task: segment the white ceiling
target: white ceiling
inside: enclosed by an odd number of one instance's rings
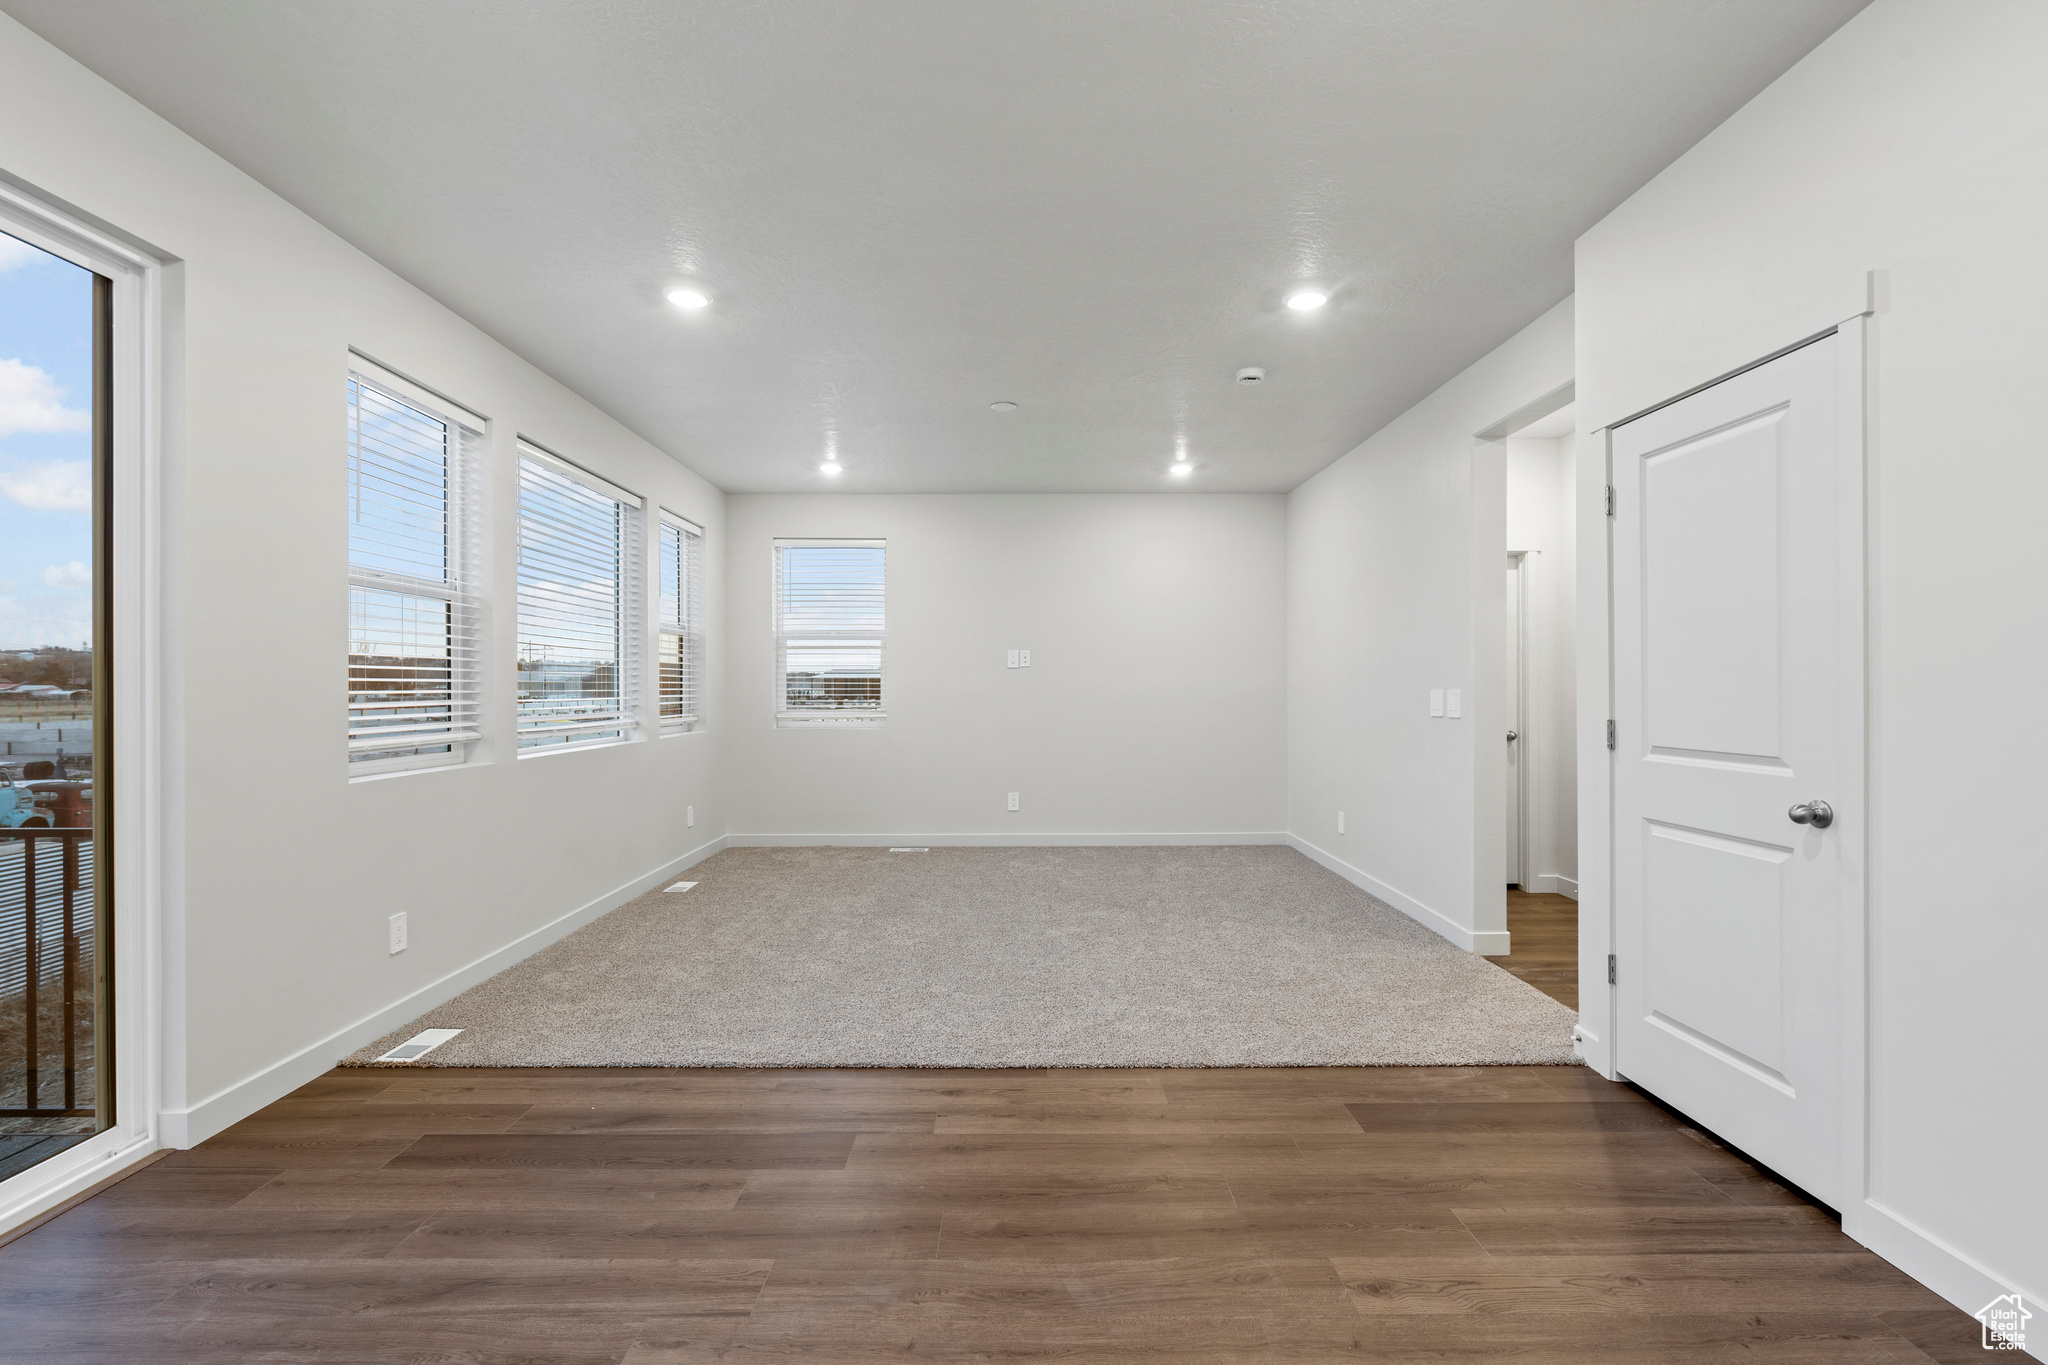
[[[1202,490],[1285,490],[1317,470],[1570,292],[1571,240],[1857,11],[1865,0],[897,0],[691,3],[597,0],[0,0],[2,8],[727,490],[1156,491],[1183,440]],[[1297,316],[1279,302],[1301,280],[1333,288],[1326,310]],[[701,281],[715,304],[689,316],[661,298],[682,281]],[[835,444],[848,474],[828,485],[816,466]],[[1232,382],[1248,364],[1267,368],[1262,386]]]

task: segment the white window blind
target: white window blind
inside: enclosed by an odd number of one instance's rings
[[[777,724],[785,727],[880,726],[885,718],[885,542],[880,540],[780,540],[774,543],[773,611],[777,661]]]
[[[364,366],[351,370],[346,383],[349,539],[348,756],[351,775],[460,763],[479,736],[479,559],[475,510],[483,508],[481,419]]]
[[[640,499],[523,443],[520,454],[518,569],[518,746],[525,748],[624,739],[637,725],[639,654],[637,613]]]
[[[698,527],[664,512],[659,524],[657,616],[660,727],[664,734],[687,732],[701,725],[703,650],[700,595],[702,531]]]

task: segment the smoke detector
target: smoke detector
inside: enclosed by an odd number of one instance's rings
[[[1261,383],[1265,378],[1265,371],[1259,367],[1246,367],[1236,372],[1235,378],[1238,383],[1247,385]]]

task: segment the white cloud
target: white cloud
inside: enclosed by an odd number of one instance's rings
[[[73,598],[54,601],[0,596],[0,650],[24,650],[50,645],[79,648],[92,638],[92,616],[89,600]]]
[[[0,495],[34,511],[90,512],[92,508],[91,467],[89,461],[50,462],[18,470],[0,470]]]
[[[25,364],[18,359],[0,359],[0,437],[16,433],[50,433],[91,431],[92,422],[89,410],[64,408],[62,400],[68,390],[56,384],[49,374],[37,367]]]
[[[57,590],[82,590],[91,588],[92,576],[90,568],[82,562],[72,561],[66,565],[47,567],[42,572],[41,579],[46,588]]]
[[[0,273],[4,273],[26,263],[41,254],[38,249],[13,237],[0,232]]]

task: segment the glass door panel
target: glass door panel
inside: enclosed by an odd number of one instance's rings
[[[104,586],[111,283],[88,269],[0,233],[0,1178],[12,1175],[100,1131],[110,1124],[108,902],[103,876],[109,813],[95,795],[107,792],[108,702]]]

